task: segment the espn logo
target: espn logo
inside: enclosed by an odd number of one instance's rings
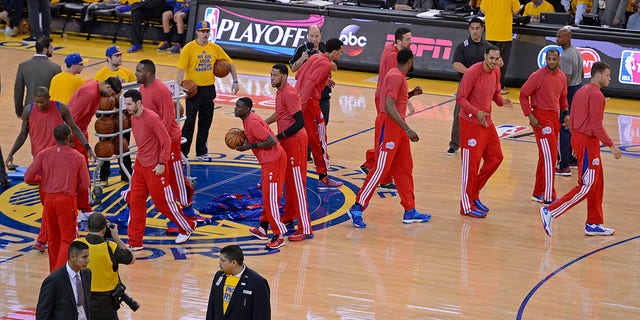
[[[440,59],[449,60],[452,48],[452,41],[445,39],[439,39],[420,37],[412,37],[411,49],[416,57],[421,57],[425,55],[425,52],[431,52],[431,58],[436,59]],[[386,45],[395,43],[395,36],[392,34],[387,34]]]

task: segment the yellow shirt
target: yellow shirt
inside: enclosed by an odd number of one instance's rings
[[[234,63],[224,50],[218,45],[210,42],[203,46],[199,45],[195,39],[184,46],[180,54],[180,55],[177,67],[185,71],[185,78],[193,81],[199,86],[209,86],[215,84],[215,77],[213,73],[213,65],[216,60],[225,60],[230,63]]]
[[[74,75],[68,72],[61,72],[54,76],[51,81],[49,91],[51,99],[57,101],[67,104],[72,96],[78,88],[84,84],[84,79],[76,75]]]
[[[503,42],[508,41],[512,41],[513,36],[512,32],[513,16],[519,9],[520,5],[518,0],[493,0],[489,1],[482,1],[480,9],[485,13],[485,19],[486,41],[498,41]]]
[[[121,66],[115,71],[111,70],[108,66],[105,66],[96,73],[93,78],[95,80],[101,82],[105,81],[108,77],[117,77],[121,79],[122,83],[135,82],[136,80],[135,76],[132,71],[126,68]]]
[[[228,275],[226,278],[223,290],[223,314],[226,313],[228,306],[234,291],[240,279],[240,278],[232,275]]]
[[[571,3],[571,12],[574,13],[576,12],[576,8],[577,4],[586,4],[587,6],[587,7],[586,13],[589,13],[591,9],[592,4],[592,0],[572,0]]]
[[[530,2],[526,4],[524,11],[523,16],[540,16],[540,13],[545,12],[555,12],[553,5],[552,5],[546,1],[543,0],[541,4],[537,7],[534,6],[533,2]]]
[[[113,271],[112,263],[107,246],[107,241],[99,244],[89,244],[85,238],[80,238],[76,239],[85,243],[89,246],[89,251],[90,261],[88,265],[92,272],[91,287],[91,292],[106,292],[115,289],[119,279],[118,273]],[[112,252],[115,252],[117,245],[115,242],[108,242],[112,249]]]

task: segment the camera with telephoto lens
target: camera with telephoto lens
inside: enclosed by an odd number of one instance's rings
[[[314,49],[314,44],[310,42],[307,42],[306,47],[307,45],[307,52],[308,56],[310,56],[314,54],[319,52],[319,51]]]
[[[140,308],[140,304],[131,297],[125,292],[126,288],[122,283],[119,283],[113,291],[112,296],[115,302],[115,310],[119,309],[122,302],[128,305],[131,310],[135,312]]]
[[[104,236],[105,240],[107,238],[113,238],[111,231],[111,230],[115,228],[115,224],[111,223],[112,222],[107,222],[107,224]]]

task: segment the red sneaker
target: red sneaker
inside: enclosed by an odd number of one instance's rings
[[[336,189],[344,185],[343,184],[342,182],[336,181],[331,179],[327,176],[322,179],[323,180],[318,180],[318,188],[319,190]]]
[[[305,234],[298,230],[296,232],[288,237],[288,240],[294,242],[300,241],[308,239],[312,239],[314,236],[314,234],[313,233],[309,234]]]
[[[278,235],[274,235],[270,242],[269,241],[266,245],[267,249],[272,250],[274,250],[284,246],[285,245],[285,241],[282,237]]]
[[[560,169],[556,169],[555,174],[559,176],[571,176],[571,171],[570,167],[566,167],[568,168]]]
[[[262,227],[258,226],[258,227],[251,228],[249,229],[249,233],[254,236],[261,240],[267,240],[268,238],[266,231]]]

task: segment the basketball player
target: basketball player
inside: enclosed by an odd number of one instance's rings
[[[412,34],[408,28],[402,27],[395,30],[395,42],[385,47],[381,55],[380,62],[377,85],[374,99],[377,113],[378,115],[385,110],[384,101],[380,101],[380,97],[379,97],[382,87],[383,80],[387,72],[396,67],[397,67],[397,55],[399,51],[410,47]],[[375,165],[377,148],[379,141],[376,140],[380,133],[378,132],[374,132],[374,148],[366,150],[366,161],[359,167],[367,174]],[[382,177],[381,181],[380,188],[387,191],[397,191],[397,187],[392,181],[391,177]],[[382,126],[374,125],[374,128],[378,129]],[[379,121],[381,118],[376,117],[376,121]],[[414,113],[411,109],[409,113]]]
[[[606,101],[601,89],[608,86],[611,79],[610,75],[611,71],[610,66],[603,62],[597,62],[592,65],[590,82],[577,91],[573,99],[570,122],[572,148],[578,158],[578,185],[565,194],[562,198],[548,206],[540,208],[540,215],[547,236],[552,236],[552,221],[582,201],[587,198],[587,217],[585,227],[585,234],[591,236],[601,235],[606,236],[614,234],[616,230],[602,226],[604,220],[602,206],[604,183],[602,164],[600,153],[600,142],[609,147],[615,159],[620,159],[622,155],[620,150],[607,133],[603,125],[603,117]]]
[[[532,73],[521,89],[519,98],[523,114],[529,118],[529,123],[534,131],[539,152],[539,156],[534,187],[532,197],[533,201],[549,204],[556,199],[554,184],[555,178],[555,165],[557,158],[558,135],[560,127],[559,116],[559,110],[565,111],[568,109],[567,96],[567,85],[565,76],[559,68],[560,54],[557,49],[553,48],[546,53],[546,66]]]
[[[462,161],[461,206],[460,214],[478,218],[484,218],[489,210],[479,199],[479,193],[488,180],[498,168],[503,159],[499,138],[491,117],[491,102],[494,101],[497,105],[512,108],[511,101],[501,96],[500,75],[500,69],[497,67],[501,60],[499,48],[490,44],[485,51],[484,60],[471,66],[465,73],[458,88],[456,99],[461,108],[459,116],[461,157]],[[483,164],[480,169],[481,159]]]
[[[199,21],[196,26],[196,38],[184,46],[179,57],[176,81],[179,85],[185,79],[194,81],[199,87],[194,97],[186,99],[186,120],[182,129],[182,135],[187,141],[181,147],[182,154],[188,156],[192,142],[197,116],[198,120],[198,130],[196,138],[196,160],[209,162],[212,160],[208,153],[207,141],[213,118],[214,108],[214,100],[216,96],[215,81],[213,70],[214,63],[218,60],[225,60],[229,63],[231,68],[230,72],[233,78],[232,91],[235,95],[239,90],[238,79],[235,65],[229,56],[219,45],[209,42],[210,32],[210,23],[206,21]]]
[[[244,145],[237,148],[238,151],[245,151],[251,149],[260,164],[262,172],[262,189],[263,211],[260,217],[260,226],[249,229],[249,233],[262,240],[268,239],[266,229],[270,226],[274,234],[270,242],[265,245],[269,249],[276,249],[286,245],[282,235],[287,231],[286,227],[280,220],[279,207],[287,165],[287,155],[276,139],[266,122],[252,111],[253,102],[250,98],[242,97],[236,103],[234,111],[235,116],[242,119],[246,141]]]
[[[344,183],[332,180],[328,176],[327,171],[330,166],[327,145],[326,125],[324,121],[322,113],[319,106],[319,102],[323,89],[329,80],[332,69],[332,63],[339,60],[343,52],[342,47],[343,43],[339,39],[333,38],[326,41],[326,52],[312,55],[302,66],[296,75],[297,82],[295,87],[300,97],[305,126],[308,136],[309,144],[311,148],[315,165],[319,176],[318,183],[318,189],[321,190],[339,188]]]
[[[56,141],[56,145],[47,147],[39,152],[25,173],[24,180],[30,184],[39,184],[44,196],[42,216],[46,223],[49,248],[49,266],[51,272],[64,265],[67,260],[67,252],[70,244],[77,236],[77,205],[76,196],[78,190],[89,189],[89,176],[85,161],[82,155],[71,147],[71,128],[65,123],[56,126],[53,131],[53,135]]]
[[[311,223],[308,210],[306,187],[306,175],[307,169],[306,152],[308,141],[298,95],[294,88],[287,82],[288,74],[288,67],[283,64],[275,64],[271,71],[271,86],[277,88],[276,99],[276,109],[273,115],[266,119],[266,123],[270,124],[277,121],[278,134],[276,136],[285,152],[288,160],[286,168],[285,206],[282,220],[286,223],[298,218],[298,227],[295,233],[287,238],[291,241],[299,241],[313,238]]]
[[[181,208],[176,202],[168,182],[168,173],[164,166],[170,160],[171,146],[171,139],[159,116],[153,112],[143,107],[141,93],[135,89],[124,92],[124,101],[127,112],[132,115],[131,120],[131,128],[138,147],[138,151],[129,189],[122,192],[122,197],[128,204],[130,208],[130,217],[128,229],[128,244],[132,251],[143,250],[142,240],[146,223],[146,213],[147,209],[146,200],[150,193],[157,210],[177,225],[180,233],[174,241],[178,244],[186,242],[192,234],[196,226],[195,222],[186,219]]]
[[[171,152],[167,167],[169,184],[174,193],[183,207],[189,207],[193,201],[192,197],[194,192],[193,188],[184,175],[182,163],[181,142],[182,137],[180,128],[176,120],[176,108],[171,94],[167,86],[161,81],[156,78],[156,67],[153,61],[147,59],[143,59],[137,64],[135,73],[137,81],[140,85],[139,89],[145,102],[145,107],[154,112],[159,116],[171,139]]]
[[[415,94],[421,94],[422,90],[408,92],[408,84],[406,80],[406,75],[413,67],[413,53],[407,48],[399,51],[397,55],[397,67],[392,69],[386,74],[381,87],[379,99],[384,102],[384,109],[380,113],[376,122],[380,127],[376,131],[379,135],[375,140],[380,142],[376,153],[377,157],[372,170],[368,173],[364,183],[356,198],[356,203],[347,211],[355,228],[366,228],[362,215],[367,207],[376,187],[382,177],[391,176],[395,178],[404,212],[403,224],[427,222],[431,219],[431,215],[419,213],[415,208],[414,182],[412,174],[413,164],[410,143],[420,141],[417,133],[411,129],[405,121],[406,110],[409,98]]]

